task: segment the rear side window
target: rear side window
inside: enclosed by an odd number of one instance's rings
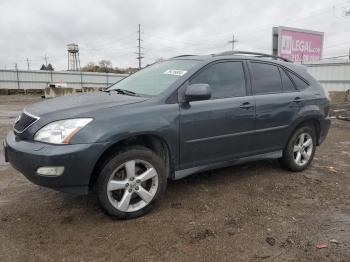
[[[280,69],[281,77],[282,81],[283,91],[296,91],[296,89],[293,83],[285,71],[281,68]]]
[[[252,62],[251,64],[253,76],[254,84],[254,93],[256,94],[260,94],[277,93],[282,92],[282,86],[281,79],[278,67],[270,64]]]
[[[235,62],[222,62],[214,64],[205,69],[197,74],[190,82],[192,84],[204,83],[209,84],[212,90],[212,99],[221,98],[235,97],[240,96],[245,96],[246,94],[245,78],[243,66],[242,62]]]
[[[308,84],[303,80],[299,77],[294,74],[295,73],[288,72],[288,73],[293,81],[295,85],[298,88],[296,89],[302,90],[307,88],[308,86]]]

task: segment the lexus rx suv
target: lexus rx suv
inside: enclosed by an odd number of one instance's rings
[[[144,214],[151,210],[166,188],[168,179],[180,179],[195,173],[260,159],[278,159],[283,167],[293,172],[302,171],[309,166],[314,156],[316,147],[324,141],[330,127],[328,95],[318,82],[301,66],[279,57],[256,53],[240,52],[226,52],[216,55],[196,56],[184,55],[151,65],[125,78],[102,91],[47,100],[26,107],[5,139],[4,144],[5,159],[35,184],[66,192],[84,194],[95,192],[103,209],[110,215],[120,218],[133,218]]]

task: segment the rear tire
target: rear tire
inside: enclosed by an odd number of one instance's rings
[[[159,156],[149,149],[144,147],[129,147],[125,151],[119,152],[106,163],[99,175],[97,182],[97,193],[100,205],[107,214],[122,219],[127,219],[141,216],[152,210],[155,204],[165,190],[167,183],[167,170],[164,162]]]
[[[305,170],[309,166],[313,159],[315,153],[316,145],[316,137],[315,130],[312,126],[306,125],[295,130],[283,151],[283,155],[281,159],[279,159],[282,166],[288,170],[295,172],[299,172]]]

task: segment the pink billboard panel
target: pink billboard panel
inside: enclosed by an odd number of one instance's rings
[[[310,31],[286,28],[280,27],[279,30],[279,56],[286,58],[295,62],[302,62],[319,60],[322,58],[323,38],[323,33]]]

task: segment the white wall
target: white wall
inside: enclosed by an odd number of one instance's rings
[[[120,74],[105,73],[85,72],[59,71],[33,71],[0,70],[0,89],[44,89],[48,83],[54,83],[61,82],[66,83],[68,87],[78,88],[85,87],[105,87],[122,79],[128,75]]]
[[[348,60],[341,61],[337,60],[338,61],[325,61],[321,63],[306,64],[308,68],[308,72],[314,77],[329,91],[345,91],[350,89],[350,61]]]

